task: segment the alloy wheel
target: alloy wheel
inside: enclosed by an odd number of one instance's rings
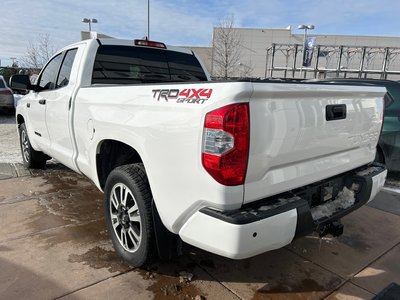
[[[21,141],[22,151],[24,158],[26,162],[29,162],[30,158],[29,147],[29,141],[26,133],[25,130],[22,130],[21,135]]]
[[[122,247],[127,251],[133,253],[139,248],[142,234],[141,217],[137,203],[130,189],[124,183],[119,183],[114,185],[111,191],[109,211],[110,213],[112,225],[117,238]]]

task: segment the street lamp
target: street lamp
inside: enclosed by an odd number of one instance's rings
[[[246,77],[248,77],[249,74],[247,73],[251,72],[251,67],[241,62],[238,63],[239,69],[239,76],[243,78]]]
[[[147,25],[147,40],[150,40],[150,0],[148,0],[148,18],[147,22],[148,20]]]
[[[12,64],[11,67],[14,67],[15,65],[16,59],[18,59],[14,57],[10,57],[10,60],[12,60]]]
[[[305,45],[305,43],[307,35],[307,30],[311,30],[315,29],[315,26],[313,25],[307,25],[301,24],[303,25],[299,25],[298,28],[298,29],[303,30],[304,30],[304,34],[303,45]]]
[[[91,24],[94,23],[98,23],[97,19],[92,18],[94,19],[83,18],[82,21],[84,23],[88,23],[89,25],[89,32],[91,32]]]
[[[315,26],[313,25],[308,25],[302,24],[298,26],[299,31],[300,30],[304,30],[303,45],[303,64],[304,62],[304,58],[306,46],[307,30],[311,30],[315,29]],[[301,75],[299,76],[302,76],[303,70],[303,65],[302,63],[301,70]]]

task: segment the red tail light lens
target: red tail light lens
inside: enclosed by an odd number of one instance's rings
[[[0,94],[5,95],[11,95],[12,93],[12,92],[6,89],[4,90],[0,90]]]
[[[249,150],[249,136],[250,132],[249,119],[249,108],[248,103],[241,103],[227,106],[221,108],[207,113],[204,126],[203,142],[202,161],[204,167],[211,176],[218,182],[224,185],[231,186],[243,184],[246,176]]]

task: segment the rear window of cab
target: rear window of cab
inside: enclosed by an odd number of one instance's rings
[[[147,83],[170,82],[207,81],[207,78],[197,58],[193,55],[169,50],[144,47],[129,46],[101,45],[98,49],[95,60],[92,76],[92,84],[124,84]]]

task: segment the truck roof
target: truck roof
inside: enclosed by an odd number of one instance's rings
[[[134,44],[135,39],[130,40],[124,39],[100,38],[102,39],[90,39],[78,42],[67,46],[60,50],[61,51],[71,48],[71,46],[76,46],[81,44],[98,43],[102,44],[103,45],[115,45],[126,46],[143,47],[147,47],[145,46],[138,46]],[[193,54],[193,53],[190,49],[173,46],[165,44],[166,48],[166,50],[174,51],[189,54]],[[159,48],[163,51],[164,49]]]
[[[134,44],[134,40],[136,39],[129,40],[125,39],[114,39],[104,38],[102,39],[97,39],[99,40],[101,44],[108,45],[115,45],[130,46],[143,47],[147,47],[145,46],[138,46]],[[180,52],[188,54],[193,54],[191,50],[184,48],[173,46],[165,44],[166,45],[166,49],[168,50]]]

